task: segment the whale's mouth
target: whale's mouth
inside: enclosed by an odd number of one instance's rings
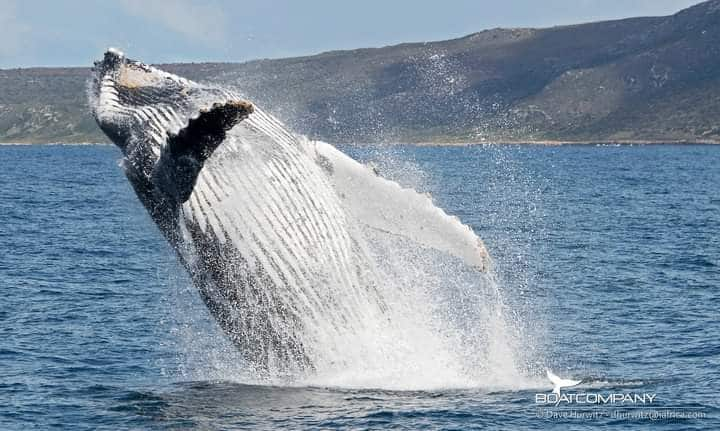
[[[153,131],[161,135],[166,132],[176,133],[179,129],[185,126],[190,118],[196,118],[204,110],[211,110],[215,105],[242,100],[239,96],[226,90],[209,85],[203,85],[164,71],[150,65],[128,58],[121,51],[111,48],[105,52],[102,59],[94,63],[92,79],[89,88],[90,106],[101,128],[112,135],[120,135],[116,142],[126,140],[129,134],[119,129],[134,128],[138,131]]]
[[[129,59],[120,51],[110,48],[104,55],[102,60],[95,63],[95,67],[98,73],[104,76],[109,74],[113,76],[117,85],[126,89],[139,89],[145,87],[158,87],[166,85],[170,83],[179,84],[185,84],[175,77],[164,73],[140,62]]]
[[[94,91],[99,100],[106,92],[117,107],[139,107],[165,103],[171,103],[180,107],[190,104],[189,98],[192,92],[199,90],[199,86],[192,82],[138,61],[127,58],[122,52],[114,49],[108,49],[101,60],[94,63]]]

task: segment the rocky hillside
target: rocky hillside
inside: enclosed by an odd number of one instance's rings
[[[190,78],[232,85],[291,125],[297,131],[329,141],[564,140],[720,140],[720,0],[711,0],[667,17],[634,18],[543,29],[493,29],[449,41],[403,44],[389,47],[330,52],[308,57],[255,61],[239,64],[175,64],[162,67]],[[87,112],[84,87],[89,70],[80,68],[0,70],[0,140],[7,142],[94,141],[104,140]]]

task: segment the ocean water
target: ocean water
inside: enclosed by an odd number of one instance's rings
[[[400,429],[591,429],[605,425],[634,429],[718,429],[720,421],[720,146],[514,146],[345,148],[357,158],[371,162],[385,175],[432,194],[438,204],[470,225],[486,241],[505,302],[514,358],[521,357],[521,377],[505,376],[503,385],[479,382],[424,387],[423,375],[397,382],[392,389],[352,384],[272,386],[257,385],[236,366],[233,355],[161,236],[137,200],[117,165],[120,154],[113,146],[0,146],[0,412],[0,429],[231,429],[235,428]],[[583,383],[561,391],[590,399],[613,395],[653,395],[653,402],[580,403],[538,404],[553,388],[544,375],[546,369]]]

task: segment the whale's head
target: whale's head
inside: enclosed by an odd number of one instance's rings
[[[134,185],[157,180],[158,165],[165,166],[165,172],[176,171],[173,182],[183,182],[183,178],[177,179],[178,171],[189,172],[196,175],[204,162],[225,138],[225,133],[253,112],[253,105],[226,89],[200,84],[128,58],[119,50],[109,49],[99,61],[95,62],[88,90],[89,104],[99,126],[105,133],[124,153],[123,167]],[[194,179],[185,181],[190,187]]]
[[[127,58],[122,52],[110,48],[104,55],[102,60],[95,62],[89,93],[90,106],[99,126],[115,144],[124,149],[136,141],[147,141],[151,134],[155,134],[158,141],[164,139],[163,134],[178,126],[186,115],[185,111],[193,109],[192,92],[197,92],[197,84],[147,65]],[[161,142],[153,142],[154,146],[159,146]]]
[[[189,120],[196,118],[216,106],[239,101],[239,97],[226,89],[200,84],[126,57],[120,50],[109,48],[101,60],[95,62],[89,89],[89,100],[92,111],[100,127],[111,139],[115,144],[124,149],[140,141],[155,140],[154,146],[163,146],[169,134],[175,134],[188,125]]]

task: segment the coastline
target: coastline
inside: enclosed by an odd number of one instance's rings
[[[429,146],[461,146],[484,145],[528,145],[551,146],[581,145],[600,146],[621,146],[644,145],[720,145],[720,141],[716,140],[702,140],[685,139],[681,140],[589,140],[585,141],[561,140],[490,140],[475,142],[423,142],[408,144],[406,145]]]
[[[107,142],[0,142],[0,146],[79,146],[102,145],[114,145]]]
[[[591,140],[585,141],[563,140],[494,140],[458,142],[404,142],[382,143],[362,143],[359,145],[398,145],[452,147],[456,146],[461,147],[465,146],[488,145],[526,145],[549,146],[565,146],[569,145],[612,146],[653,145],[720,145],[720,141],[716,140],[699,140],[686,139],[682,140]],[[81,146],[86,145],[113,145],[112,143],[106,142],[0,142],[0,146],[20,146],[53,145]],[[350,143],[337,143],[337,145],[347,145]]]

